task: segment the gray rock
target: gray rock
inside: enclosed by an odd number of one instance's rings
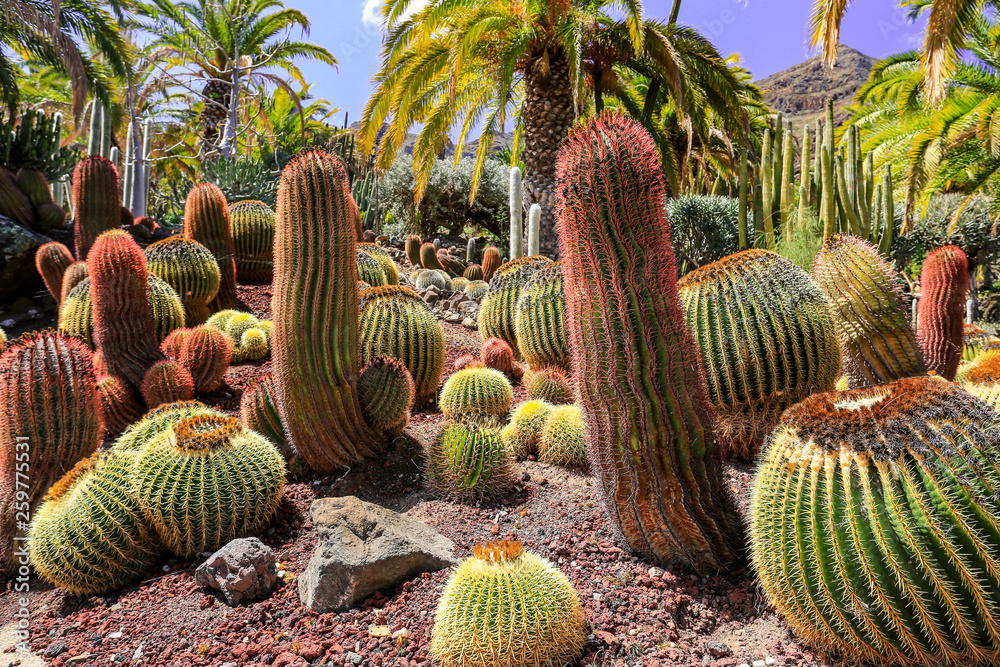
[[[242,602],[261,599],[267,596],[273,588],[277,580],[276,558],[272,550],[255,537],[233,540],[212,555],[196,569],[195,581],[200,585],[221,591],[229,606],[236,606]]]
[[[717,658],[726,657],[732,655],[732,650],[728,645],[720,641],[710,641],[706,643],[705,647],[710,656]]]
[[[476,320],[470,317],[466,317],[462,322],[463,326],[468,329],[474,330],[478,329],[478,325]]]
[[[440,297],[437,293],[433,291],[428,290],[423,294],[422,298],[425,303],[429,305],[433,305],[438,301]]]
[[[363,658],[358,654],[351,651],[346,654],[346,661],[353,665],[360,665],[363,659]]]
[[[35,252],[42,245],[50,241],[49,238],[22,226],[10,219],[0,215],[0,306],[11,303],[21,296],[31,294],[45,288],[41,278],[35,267]]]
[[[377,591],[391,587],[422,572],[438,570],[457,563],[452,554],[454,544],[422,522],[352,496],[317,499],[310,508],[311,518],[318,531],[317,545],[308,565],[298,578],[300,601],[309,608],[320,613],[347,610],[354,607]]]
[[[66,651],[68,647],[65,641],[57,641],[46,648],[43,654],[45,658],[54,658]]]
[[[455,312],[452,312],[447,314],[444,318],[446,322],[453,323],[458,323],[463,321],[463,315]]]

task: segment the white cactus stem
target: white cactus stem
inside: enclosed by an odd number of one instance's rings
[[[540,254],[540,226],[542,210],[540,205],[536,203],[530,206],[528,216],[528,255],[532,256]]]
[[[466,259],[467,263],[473,263],[475,252],[476,244],[476,240],[474,237],[468,239],[467,246],[467,252]]]
[[[523,205],[523,193],[521,172],[519,167],[513,166],[510,171],[509,201],[510,209],[510,258],[515,259],[522,256],[522,227]]]

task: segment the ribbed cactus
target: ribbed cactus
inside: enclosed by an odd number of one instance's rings
[[[232,360],[232,346],[228,337],[217,328],[207,325],[201,325],[191,330],[183,339],[177,360],[186,368],[192,376],[197,393],[213,392],[219,388],[224,375]]]
[[[119,228],[121,224],[120,213],[120,194],[118,173],[114,165],[107,159],[99,155],[89,155],[79,162],[73,171],[73,205],[75,224],[75,255],[78,262],[87,260],[91,247],[100,235],[107,231]]]
[[[145,372],[154,364],[165,358],[159,348],[160,339],[157,334],[150,305],[151,292],[148,282],[144,255],[128,233],[116,230],[104,233],[94,244],[88,257],[88,270],[93,300],[94,326],[94,343],[102,351],[109,374],[127,382],[135,392],[139,392]]]
[[[47,289],[59,306],[62,296],[62,282],[64,273],[74,261],[69,249],[63,244],[58,242],[50,242],[39,247],[35,255],[35,261],[36,269],[42,277]]]
[[[385,285],[389,283],[379,262],[369,254],[358,249],[356,256],[357,273],[358,279],[372,287]]]
[[[426,269],[441,270],[444,268],[438,259],[434,244],[428,242],[421,245],[419,252],[420,266]]]
[[[421,237],[412,233],[406,238],[404,246],[407,257],[414,268],[421,266],[420,257],[420,252],[422,244]]]
[[[834,317],[834,323],[843,354],[843,367],[851,389],[880,385],[899,379],[927,374],[923,358],[910,322],[900,287],[890,266],[873,246],[860,238],[837,234],[825,242],[816,261],[814,275],[818,284],[828,298]]]
[[[538,451],[538,442],[543,428],[554,407],[550,404],[543,400],[529,400],[515,407],[511,414],[509,423],[501,432],[501,437],[517,459],[522,459]]]
[[[529,373],[525,378],[525,385],[527,389],[527,398],[532,399],[539,399],[555,405],[574,403],[573,390],[570,379],[561,368],[553,367],[543,367]]]
[[[395,262],[386,250],[379,246],[373,243],[358,243],[358,249],[376,259],[380,265],[385,275],[386,280],[385,284],[392,285],[399,284],[398,272],[398,268]]]
[[[510,168],[509,179],[509,202],[510,224],[509,234],[510,246],[510,256],[511,260],[523,257],[523,192],[521,172],[519,167],[515,166]]]
[[[87,266],[86,262],[81,261],[77,261],[68,266],[62,276],[61,287],[61,294],[59,300],[60,306],[66,299],[68,295],[77,285],[88,277]]]
[[[768,250],[747,250],[692,271],[679,281],[678,287],[685,318],[704,359],[709,396],[719,420],[716,431],[721,451],[730,458],[750,462],[785,409],[815,392],[831,391],[841,370],[841,354],[828,301],[811,277],[794,263]]]
[[[528,230],[527,253],[530,256],[540,254],[540,230],[542,211],[541,206],[536,203],[532,203],[529,209],[528,218]]]
[[[478,281],[482,281],[484,277],[484,273],[482,267],[477,264],[472,264],[467,267],[463,273],[463,276],[471,282]]]
[[[477,300],[481,300],[489,292],[489,284],[484,281],[475,280],[469,283],[464,289],[464,293],[471,298]]]
[[[565,322],[565,300],[562,262],[557,262],[539,270],[529,278],[522,290],[515,309],[514,328],[518,348],[531,369],[548,366],[558,366],[568,371],[570,362],[570,351]]]
[[[97,384],[98,395],[100,403],[99,419],[107,437],[115,437],[141,418],[146,409],[138,392],[121,379],[107,375],[100,378]]]
[[[723,482],[712,433],[714,424],[696,348],[684,323],[676,288],[676,271],[665,207],[664,183],[656,147],[640,125],[619,115],[603,115],[572,133],[558,157],[556,195],[558,228],[563,256],[568,328],[579,403],[585,415],[592,472],[603,494],[612,524],[620,530],[631,549],[666,562],[681,561],[699,573],[725,567],[738,560],[741,528]]]
[[[140,451],[149,443],[162,434],[167,432],[180,422],[194,417],[208,415],[218,415],[219,413],[198,401],[190,400],[162,405],[149,411],[131,425],[115,440],[112,451],[118,453],[136,453]]]
[[[356,240],[350,217],[351,197],[346,171],[336,158],[319,150],[300,152],[284,169],[279,187],[275,239],[275,277],[272,300],[272,352],[279,407],[290,441],[312,469],[326,473],[377,454],[383,444],[376,432],[363,421],[355,383],[362,363],[358,342],[358,293],[356,277]]]
[[[266,357],[269,352],[269,338],[260,321],[253,314],[232,310],[225,310],[217,313],[208,319],[205,325],[217,328],[225,333],[230,342],[232,349],[231,363],[235,364],[250,361],[257,361]]]
[[[502,258],[499,249],[494,246],[489,246],[484,250],[483,259],[480,266],[483,273],[482,279],[487,282],[490,282],[494,274],[500,267],[502,263]]]
[[[140,506],[164,545],[179,557],[191,557],[206,551],[214,551],[234,539],[251,534],[264,526],[276,510],[281,499],[285,475],[284,461],[276,447],[257,433],[244,429],[239,420],[219,413],[186,418],[154,439],[137,453],[133,471],[134,486]]]
[[[238,348],[240,361],[245,362],[252,362],[261,360],[269,354],[269,344],[267,336],[262,329],[256,328],[252,328],[242,334]]]
[[[544,463],[565,466],[587,466],[587,456],[585,438],[585,425],[582,413],[578,406],[570,404],[557,406],[552,409],[542,428],[538,442],[539,460]]]
[[[3,408],[0,418],[0,478],[13,482],[11,491],[26,491],[28,507],[33,509],[49,487],[82,459],[94,452],[101,442],[102,430],[99,418],[99,401],[90,351],[78,340],[52,330],[23,337],[12,343],[0,357],[0,404]],[[13,523],[14,517],[0,512],[0,568],[12,563],[12,538],[24,535]],[[23,473],[14,480],[15,471]]]
[[[504,374],[491,368],[481,367],[467,367],[452,374],[443,386],[439,400],[439,406],[443,414],[450,419],[457,421],[497,421],[503,418],[509,410],[513,399],[513,391],[510,382]]]
[[[240,419],[245,428],[261,434],[278,447],[286,456],[286,460],[295,453],[288,443],[276,403],[274,379],[272,375],[268,374],[257,381],[244,391],[241,401],[240,410]]]
[[[548,258],[537,256],[520,258],[507,263],[498,270],[490,282],[489,290],[482,300],[478,321],[480,335],[484,341],[492,337],[502,338],[510,345],[516,356],[520,356],[515,328],[516,307],[524,287],[535,272],[553,263]]]
[[[273,274],[273,244],[275,215],[273,210],[263,202],[251,200],[245,200],[230,204],[229,211],[236,275],[241,281],[254,282],[271,282]]]
[[[183,366],[173,359],[165,359],[154,364],[146,373],[141,386],[141,393],[147,408],[154,408],[164,404],[180,401],[191,400],[194,396],[194,383],[190,372]]]
[[[386,286],[367,290],[362,294],[360,322],[360,351],[361,363],[366,365],[376,358],[387,357],[396,359],[403,363],[412,376],[415,388],[415,404],[421,405],[432,399],[436,393],[445,362],[445,340],[443,327],[437,318],[422,300],[410,288],[399,286]]]
[[[147,283],[149,291],[149,301],[156,339],[157,346],[174,330],[186,327],[186,315],[183,303],[176,291],[168,284],[153,274],[147,273]]]
[[[217,312],[210,316],[205,323],[207,326],[211,326],[225,332],[227,326],[230,320],[241,312],[234,309],[225,309]]]
[[[138,580],[158,560],[160,549],[132,491],[134,455],[123,453],[100,453],[80,462],[53,487],[34,517],[30,529],[30,561],[35,570],[42,578],[75,594],[86,596],[115,591]]]
[[[469,284],[469,280],[463,277],[456,277],[451,279],[451,287],[453,291],[460,292],[464,292],[465,287]]]
[[[422,290],[430,287],[434,287],[440,290],[448,289],[449,281],[438,272],[431,270],[426,270],[419,274],[414,282],[416,288]]]
[[[1000,339],[987,332],[976,324],[964,324],[963,329],[963,339],[962,362],[971,362],[976,358],[985,346],[994,343],[1000,343]]]
[[[378,357],[367,363],[361,372],[358,381],[359,400],[364,418],[371,427],[386,436],[395,436],[401,434],[409,419],[415,396],[415,389],[412,377],[406,367],[400,361],[387,357]]]
[[[958,246],[944,246],[929,253],[923,264],[920,281],[921,292],[918,308],[917,340],[928,369],[949,380],[954,379],[961,356],[966,294],[969,286],[966,254]]]
[[[566,576],[550,562],[524,550],[520,542],[495,542],[475,546],[473,555],[457,568],[446,585],[439,601],[431,634],[431,654],[442,667],[533,667],[574,663],[583,650],[587,635],[587,625],[579,596]]]
[[[186,201],[184,212],[183,234],[185,238],[196,241],[206,247],[216,259],[220,273],[220,285],[215,298],[210,302],[209,307],[213,312],[236,307],[236,273],[234,257],[235,253],[228,206],[224,195],[218,187],[210,183],[202,183],[195,186],[190,192]]]
[[[754,565],[767,597],[802,639],[837,652],[851,664],[869,660],[882,665],[996,664],[1000,656],[1000,614],[996,603],[1000,589],[1000,508],[995,501],[1000,491],[1000,437],[995,412],[950,383],[925,377],[904,379],[877,387],[815,395],[789,409],[773,435],[757,473],[751,508],[751,539]]]
[[[187,326],[195,326],[205,322],[211,313],[208,305],[216,296],[219,289],[221,277],[218,264],[211,252],[204,246],[196,241],[179,236],[174,236],[154,243],[147,247],[145,251],[147,270],[169,284],[177,293],[181,299],[185,309]]]
[[[181,352],[183,341],[192,330],[189,328],[176,329],[167,336],[161,343],[161,349],[165,355],[179,361]]]
[[[428,482],[438,497],[472,502],[492,499],[506,492],[513,484],[513,474],[511,453],[504,444],[496,430],[489,426],[470,423],[449,423],[445,424],[435,440],[431,444],[427,456],[425,473]]]
[[[512,382],[520,382],[524,372],[522,368],[515,363],[512,350],[506,342],[498,338],[488,338],[483,344],[480,350],[480,360],[484,366],[500,371]]]

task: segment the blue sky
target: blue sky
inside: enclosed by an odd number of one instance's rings
[[[712,40],[723,54],[740,53],[743,63],[759,79],[800,62],[811,55],[807,49],[807,29],[812,0],[684,0],[678,22],[695,27]],[[303,64],[306,79],[313,82],[311,93],[350,113],[351,122],[358,120],[371,89],[371,78],[377,70],[382,33],[377,23],[379,0],[286,0],[286,5],[302,10],[313,22],[310,39],[330,50],[340,63],[339,70],[313,63]],[[918,47],[922,27],[907,23],[904,13],[893,0],[863,0],[852,4],[842,27],[842,42],[870,56],[879,57]],[[646,16],[667,19],[672,4],[670,0],[646,0],[643,4]]]

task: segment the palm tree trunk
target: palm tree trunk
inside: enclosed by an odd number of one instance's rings
[[[568,59],[562,47],[555,47],[542,54],[527,66],[525,73],[525,95],[522,105],[522,116],[524,143],[522,158],[525,166],[524,191],[526,204],[538,203],[542,209],[540,228],[540,251],[551,258],[559,258],[559,242],[555,224],[555,168],[557,153],[576,117]]]

